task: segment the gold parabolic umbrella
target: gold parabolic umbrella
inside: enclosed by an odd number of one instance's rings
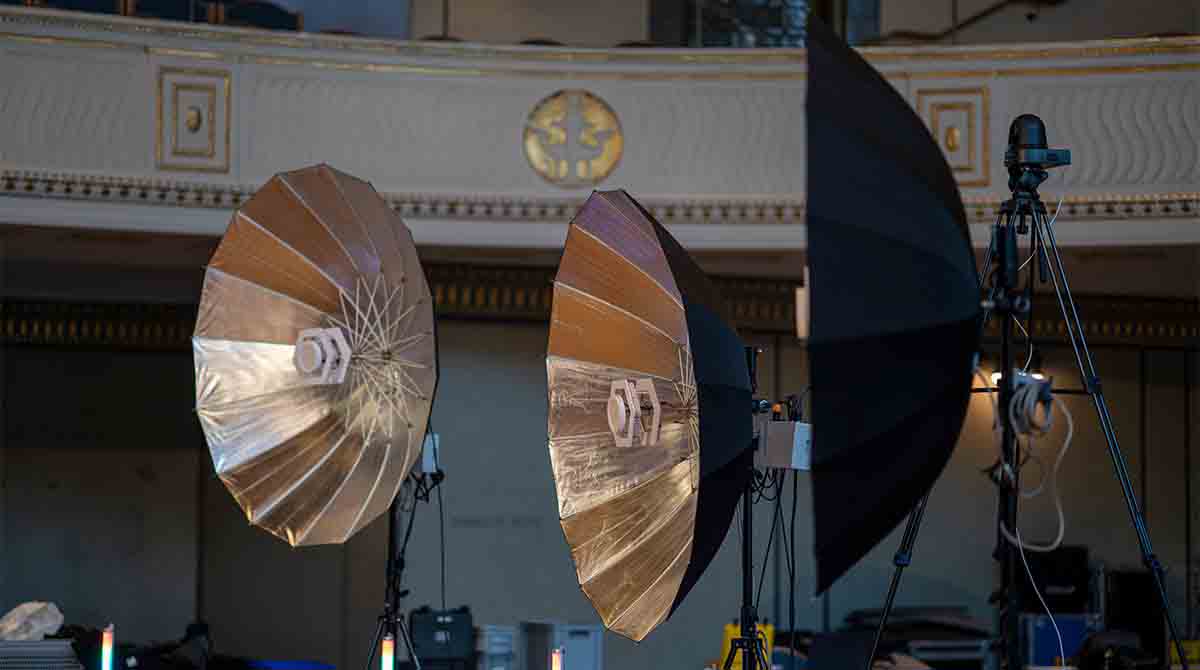
[[[724,305],[703,274],[669,233],[623,191],[595,192],[573,219],[555,283],[547,361],[549,401],[549,448],[556,485],[561,523],[575,563],[579,583],[609,630],[639,641],[672,613],[708,565],[727,531],[748,464],[750,392],[742,343],[718,316]]]
[[[341,543],[386,510],[420,453],[437,380],[434,318],[430,294],[409,230],[369,183],[323,165],[276,175],[236,212],[208,267],[193,340],[197,410],[218,475],[252,522],[294,546]]]

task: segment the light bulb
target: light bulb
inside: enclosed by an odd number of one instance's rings
[[[114,641],[114,626],[110,624],[105,627],[102,633],[102,647],[101,670],[112,670],[112,665]]]
[[[394,670],[394,637],[389,633],[384,636],[381,645],[381,650],[380,654],[381,664],[381,670]]]

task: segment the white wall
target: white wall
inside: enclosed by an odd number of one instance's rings
[[[601,3],[578,0],[514,0],[507,2],[496,2],[492,0],[449,0],[450,35],[466,41],[511,44],[535,38],[556,40],[570,46],[591,47],[611,47],[623,41],[641,41],[649,38],[649,0],[611,0]],[[443,0],[413,0],[411,34],[414,39],[441,34]]]

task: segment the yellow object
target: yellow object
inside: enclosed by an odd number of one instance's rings
[[[1183,640],[1181,643],[1184,649],[1189,665],[1200,664],[1200,640]],[[1170,656],[1172,665],[1180,665],[1179,655],[1174,645],[1170,644]]]
[[[741,634],[741,625],[737,623],[725,624],[720,657],[717,667],[723,668],[725,659],[729,656],[732,640]],[[770,663],[774,642],[775,629],[773,625],[761,623],[757,625],[759,637],[763,645],[762,653]],[[740,651],[734,658],[731,670],[742,670],[742,655]]]
[[[606,102],[591,92],[578,89],[559,90],[539,102],[527,119],[523,136],[523,146],[528,163],[538,175],[550,183],[566,188],[575,188],[594,185],[604,180],[615,168],[622,155],[624,138],[616,114]]]

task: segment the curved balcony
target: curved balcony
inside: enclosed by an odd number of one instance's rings
[[[806,163],[803,121],[805,62],[803,50],[604,50],[385,41],[322,35],[288,34],[0,7],[0,115],[0,222],[215,235],[222,231],[232,208],[275,172],[323,161],[372,181],[409,223],[420,244],[480,248],[557,249],[573,210],[593,188],[625,188],[648,204],[691,248],[718,250],[802,250]],[[1059,240],[1067,246],[1200,243],[1200,37],[1166,39],[985,47],[872,48],[862,51],[928,123],[958,175],[979,244],[1007,187],[1001,163],[1008,121],[1019,112],[1036,112],[1047,121],[1052,145],[1072,148],[1076,165],[1055,174],[1042,191],[1052,210],[1060,195]]]

